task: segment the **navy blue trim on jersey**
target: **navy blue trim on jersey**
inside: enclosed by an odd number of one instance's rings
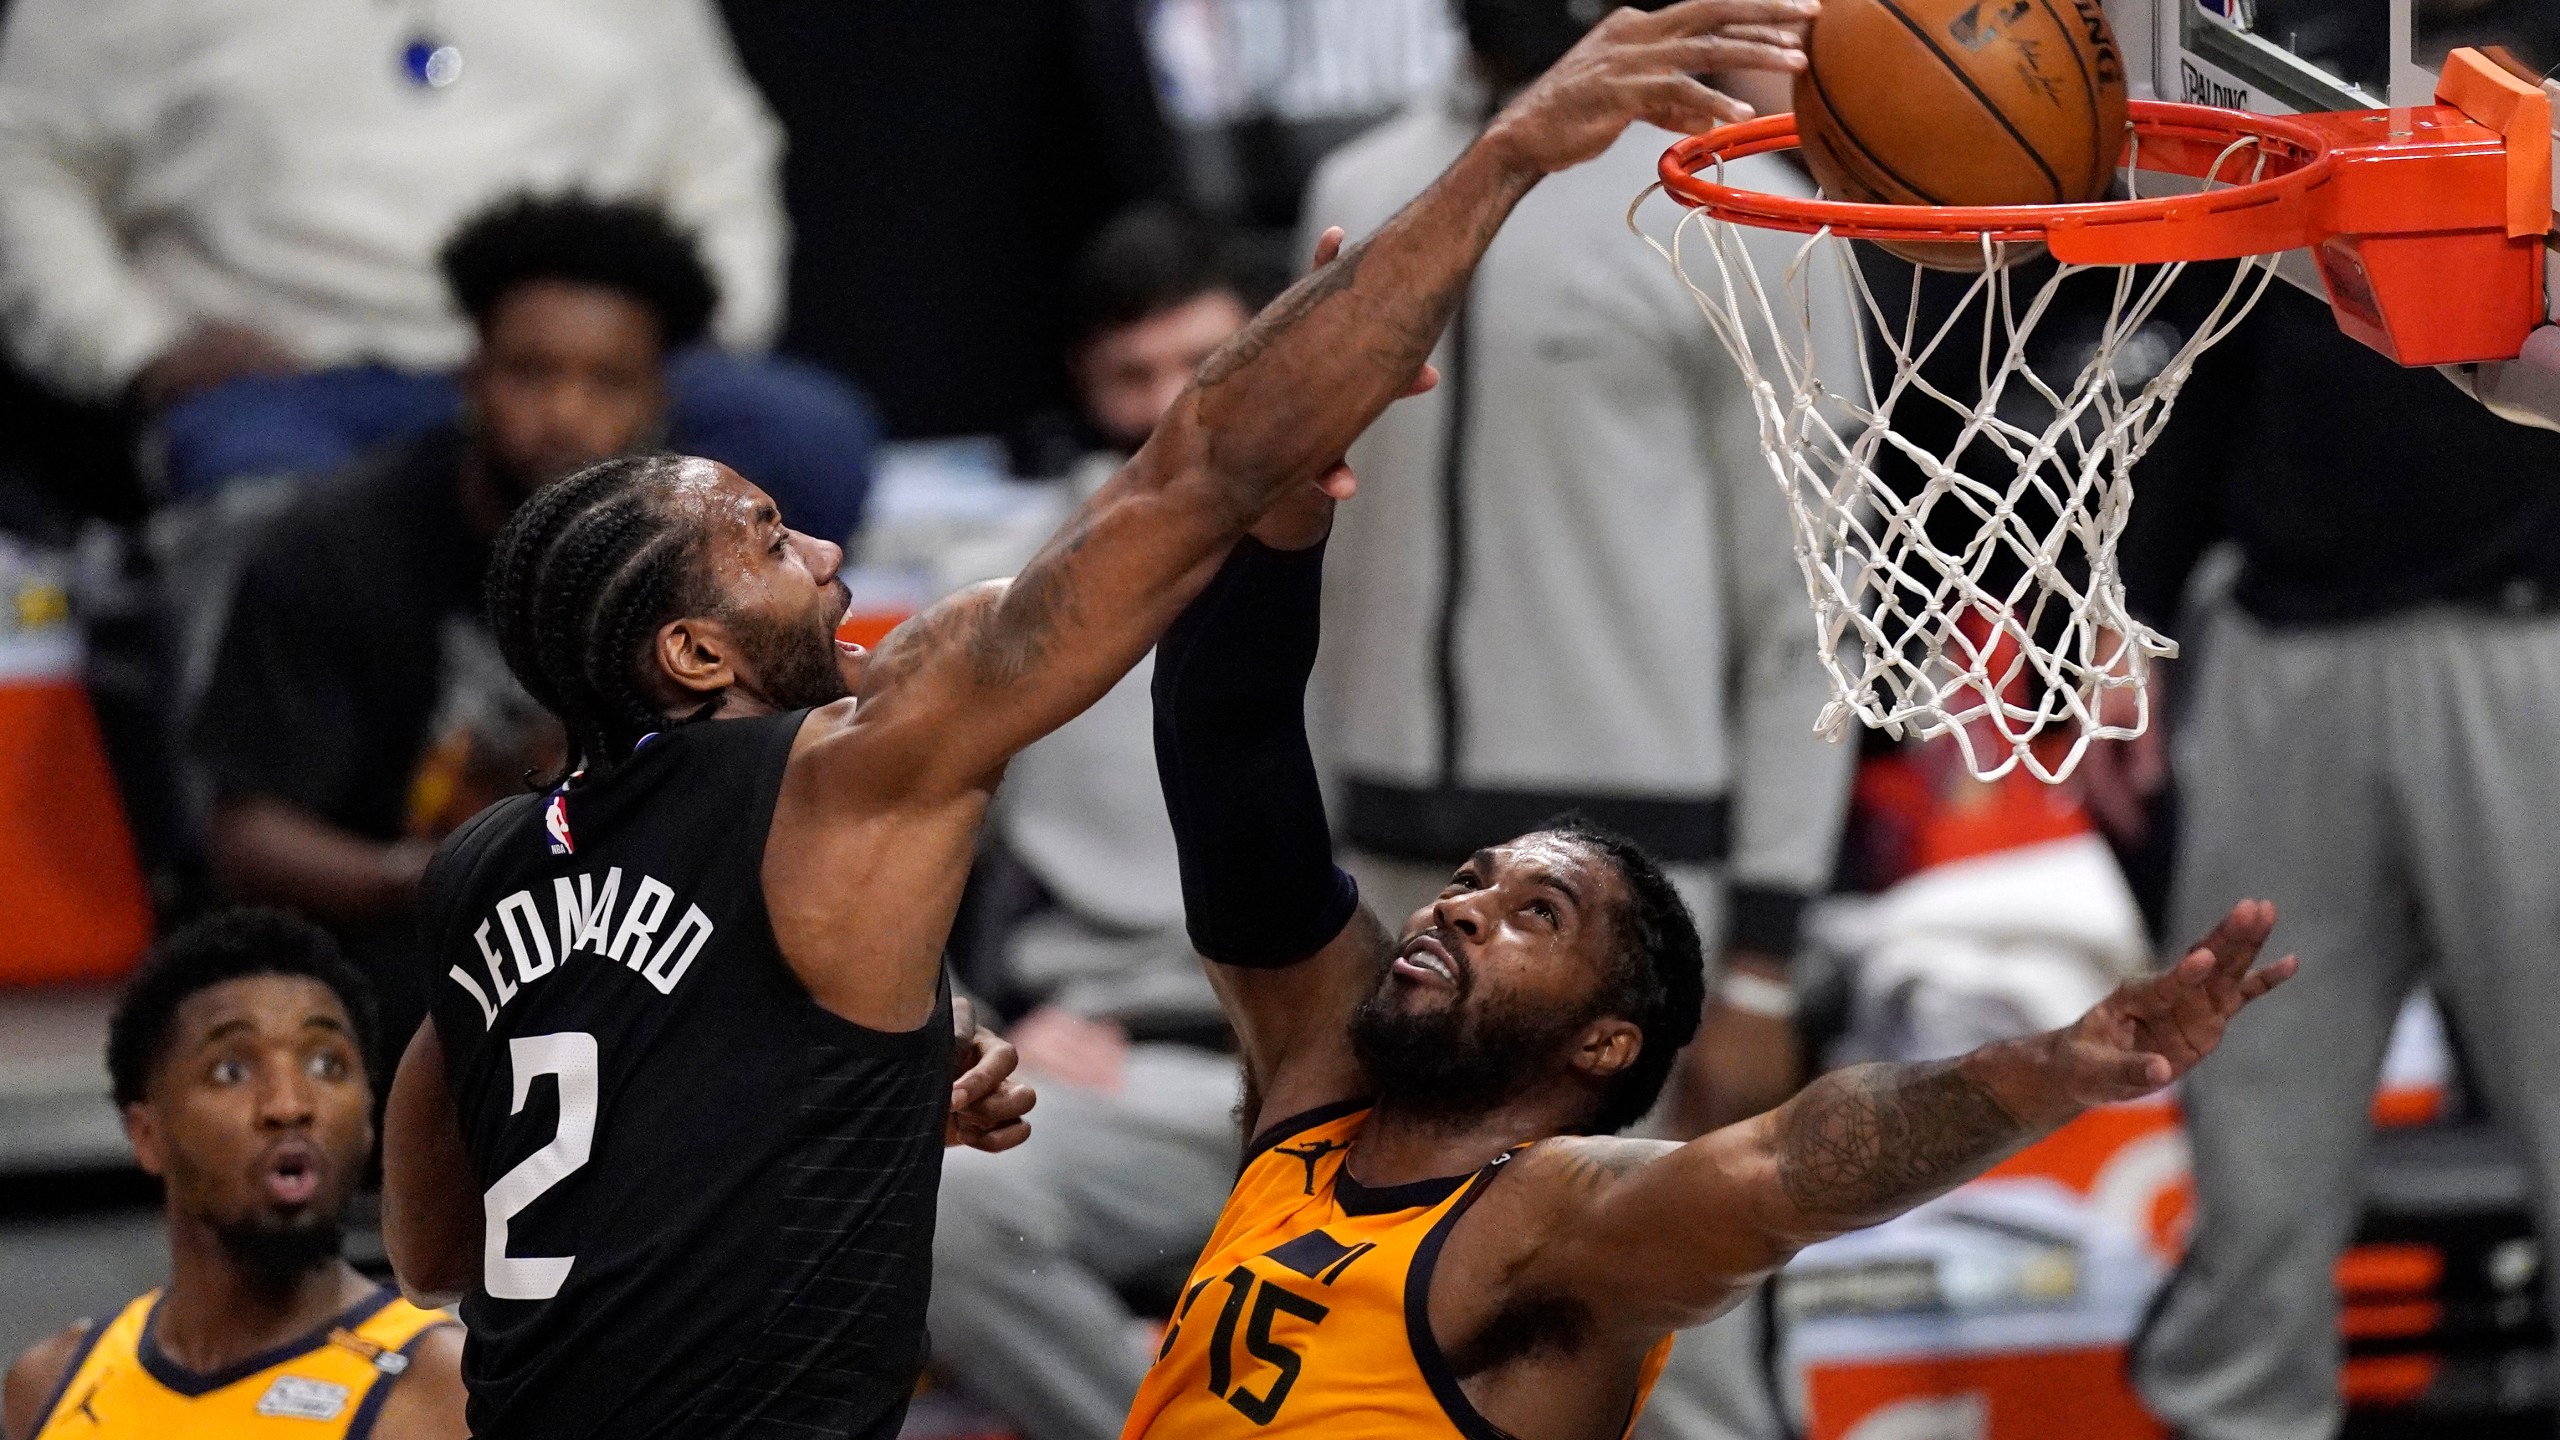
[[[1351,1176],[1347,1164],[1337,1169],[1334,1184],[1334,1201],[1346,1215],[1371,1216],[1413,1209],[1426,1209],[1446,1199],[1479,1172],[1432,1178],[1379,1187],[1366,1186]]]
[[[384,1286],[301,1337],[202,1375],[171,1360],[156,1340],[157,1319],[167,1292],[153,1303],[136,1348],[138,1362],[151,1377],[172,1392],[189,1399],[198,1398],[319,1349],[340,1329],[352,1330],[374,1316],[398,1297],[397,1292]]]
[[[1253,1138],[1243,1155],[1243,1166],[1247,1167],[1276,1146],[1312,1128],[1369,1108],[1374,1102],[1367,1098],[1352,1098],[1329,1103],[1285,1118],[1266,1127]]]
[[[1519,1152],[1507,1150],[1469,1180],[1477,1180],[1432,1229],[1417,1248],[1405,1281],[1405,1316],[1410,1348],[1428,1387],[1455,1428],[1467,1440],[1516,1440],[1477,1411],[1466,1395],[1432,1333],[1428,1307],[1431,1280],[1443,1246],[1458,1222],[1487,1190],[1502,1166]]]
[[[91,1324],[44,1403],[37,1408],[30,1436],[41,1434],[53,1417],[53,1413],[67,1394],[71,1384],[113,1321],[106,1324]]]
[[[396,1352],[408,1363],[396,1371],[383,1372],[367,1390],[342,1440],[369,1440],[373,1427],[395,1384],[415,1369],[415,1351],[432,1336],[447,1329],[460,1329],[459,1322],[448,1320],[432,1324],[422,1329]]]

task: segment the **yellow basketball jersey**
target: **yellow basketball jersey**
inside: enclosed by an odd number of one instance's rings
[[[91,1331],[37,1422],[34,1440],[162,1440],[179,1435],[199,1440],[363,1440],[396,1380],[408,1369],[416,1342],[430,1331],[456,1322],[444,1312],[419,1309],[386,1287],[303,1338],[205,1375],[186,1370],[166,1356],[155,1343],[153,1320],[160,1294],[157,1290],[132,1301],[112,1322]]]
[[[1346,1155],[1368,1112],[1366,1106],[1338,1106],[1311,1113],[1257,1144],[1188,1282],[1175,1317],[1123,1430],[1123,1440],[1257,1440],[1301,1436],[1337,1440],[1501,1440],[1502,1432],[1473,1409],[1428,1330],[1427,1303],[1431,1275],[1446,1236],[1511,1154],[1468,1176],[1370,1190],[1344,1172]],[[1662,1368],[1668,1337],[1648,1358],[1629,1423]]]

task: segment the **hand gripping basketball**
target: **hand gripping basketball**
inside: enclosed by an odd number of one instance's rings
[[[1818,0],[1685,0],[1656,12],[1615,9],[1495,118],[1485,138],[1500,154],[1532,174],[1553,173],[1598,156],[1634,121],[1643,120],[1676,133],[1696,132],[1752,117],[1752,108],[1709,87],[1696,76],[1734,70],[1798,73],[1804,68],[1803,32],[1818,11]]]

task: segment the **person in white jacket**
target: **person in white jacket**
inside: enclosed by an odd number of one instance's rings
[[[15,362],[60,395],[99,405],[129,400],[157,422],[170,490],[197,493],[247,472],[327,470],[364,446],[451,417],[450,371],[470,353],[471,328],[446,298],[434,252],[460,221],[513,191],[651,200],[693,234],[721,289],[713,336],[723,350],[679,363],[674,428],[679,440],[779,428],[746,463],[814,533],[850,530],[867,460],[808,453],[868,440],[871,422],[847,386],[804,368],[730,359],[764,350],[780,328],[788,231],[778,190],[782,133],[739,67],[712,0],[392,0],[316,5],[294,0],[14,0],[0,42],[0,324]]]
[[[1661,855],[1724,962],[1702,1031],[1653,1126],[1684,1138],[1775,1105],[1803,1079],[1786,974],[1804,906],[1831,874],[1855,751],[1816,737],[1812,720],[1829,696],[1779,491],[1760,452],[1749,393],[1669,267],[1627,228],[1626,212],[1674,136],[1639,124],[1598,160],[1556,176],[1526,199],[1492,246],[1436,355],[1439,389],[1387,412],[1349,453],[1363,493],[1336,521],[1310,730],[1332,780],[1344,861],[1380,913],[1401,914],[1425,902],[1472,851],[1576,810]],[[1572,0],[1464,0],[1472,73],[1327,158],[1302,213],[1307,236],[1340,225],[1355,239],[1372,232],[1466,148],[1503,93],[1541,71],[1589,22]],[[1750,1306],[1686,1336],[1637,1434],[1683,1440],[1780,1434],[1761,1382]],[[1844,274],[1815,318],[1836,385],[1857,387],[1857,333]],[[1737,165],[1737,184],[1809,194],[1809,184],[1780,160]],[[1767,232],[1749,238],[1773,285],[1801,238]],[[1765,110],[1788,108],[1783,92],[1742,95]],[[1654,224],[1669,225],[1669,202],[1653,201]]]

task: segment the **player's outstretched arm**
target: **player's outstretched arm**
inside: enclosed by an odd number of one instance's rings
[[[1131,667],[1198,589],[1230,547],[1289,486],[1321,476],[1380,412],[1413,384],[1476,264],[1509,211],[1540,177],[1598,155],[1635,119],[1694,130],[1746,112],[1692,76],[1726,69],[1801,69],[1796,31],[1815,10],[1814,0],[1687,0],[1655,13],[1619,10],[1501,113],[1452,168],[1379,232],[1292,288],[1212,358],[1138,455],[1078,510],[1012,583],[963,592],[892,635],[868,669],[850,729],[872,733],[843,771],[847,786],[927,801],[988,785],[1008,756],[1085,708]]]
[[[1560,1143],[1542,1163],[1571,1214],[1555,1232],[1562,1243],[1545,1264],[1606,1311],[1633,1309],[1637,1327],[1693,1324],[1808,1244],[1889,1219],[1968,1180],[2091,1106],[2147,1096],[2169,1085],[2215,1049],[2233,1016],[2295,973],[2294,957],[2251,970],[2276,918],[2272,903],[2243,900],[2205,940],[2161,975],[2125,984],[2073,1026],[1927,1065],[1859,1065],[1824,1076],[1778,1110],[1684,1145],[1595,1139]]]

